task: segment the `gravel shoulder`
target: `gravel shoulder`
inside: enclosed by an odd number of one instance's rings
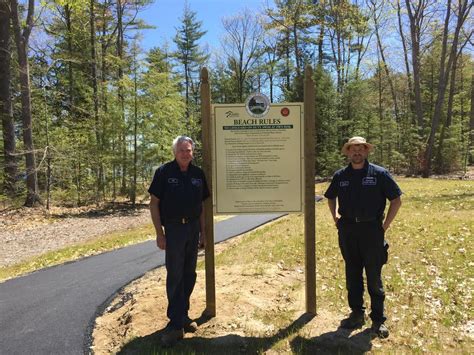
[[[54,208],[50,211],[40,208],[33,209],[27,208],[0,211],[0,238],[2,242],[0,246],[0,267],[10,266],[51,251],[82,243],[116,231],[132,229],[151,223],[148,206],[144,204],[138,205],[134,208],[126,204],[116,204],[112,205],[106,205],[100,208]]]

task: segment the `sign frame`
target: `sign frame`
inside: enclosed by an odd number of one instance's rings
[[[305,140],[304,149],[304,230],[305,256],[305,290],[306,312],[312,316],[316,316],[316,233],[315,222],[316,222],[314,189],[316,136],[315,131],[316,116],[315,103],[315,88],[313,78],[313,69],[308,65],[305,69],[304,82],[304,136]],[[215,270],[213,204],[211,199],[205,199],[204,204],[204,214],[206,239],[205,254],[206,296],[206,308],[202,314],[207,317],[216,317],[216,309]],[[211,98],[209,80],[209,74],[206,67],[201,69],[201,102],[203,157],[203,168],[208,179],[208,187],[212,190],[214,177],[213,170],[212,152],[213,148],[212,137],[213,132],[211,114]]]
[[[249,114],[247,104],[254,94],[247,99],[245,104],[211,104],[211,111],[213,155],[213,181],[215,181],[213,192],[214,215],[240,214],[281,213],[303,213],[304,207],[304,103],[283,103],[269,104],[264,115],[255,115]],[[254,147],[259,146],[265,150],[265,143],[259,142],[258,129],[265,129],[266,133],[274,134],[280,138],[286,138],[286,144],[283,149],[278,156],[277,164],[280,169],[273,167],[274,170],[266,170],[264,175],[276,176],[275,171],[280,170],[284,181],[288,181],[286,189],[282,184],[260,189],[253,187],[249,192],[243,187],[239,189],[237,181],[234,191],[227,189],[228,183],[222,175],[227,175],[228,163],[227,155],[232,148],[221,143],[234,132],[234,137],[239,136],[239,140],[249,141]],[[232,119],[256,124],[232,125]],[[298,129],[300,132],[288,131],[287,135],[283,134],[290,129]],[[272,124],[274,117],[278,117],[278,124]],[[290,168],[286,170],[281,170],[282,165]],[[295,186],[299,191],[298,195],[294,193]],[[235,200],[237,192],[238,191],[238,201]],[[258,196],[263,198],[255,198],[255,192]],[[295,149],[289,153],[288,149]],[[254,162],[254,166],[260,162]],[[295,174],[295,166],[298,172]],[[295,112],[290,116],[290,112]],[[222,117],[223,113],[227,117]],[[297,150],[293,147],[297,145]]]

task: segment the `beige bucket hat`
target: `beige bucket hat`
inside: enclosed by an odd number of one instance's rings
[[[344,145],[341,150],[342,154],[347,155],[349,151],[349,147],[352,145],[363,145],[367,148],[368,152],[370,152],[374,149],[373,145],[367,142],[365,138],[357,136],[350,138]]]

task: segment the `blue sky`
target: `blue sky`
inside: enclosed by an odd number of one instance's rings
[[[267,2],[273,4],[273,0],[188,0],[189,7],[197,14],[197,19],[202,22],[202,29],[208,31],[206,35],[201,39],[201,45],[208,44],[210,49],[217,48],[221,45],[219,40],[223,33],[223,29],[221,21],[222,18],[231,16],[246,8],[260,12]],[[166,42],[174,49],[174,44],[172,39],[176,33],[176,29],[180,24],[179,20],[182,16],[185,3],[185,0],[155,0],[155,2],[142,12],[140,16],[147,24],[156,26],[156,29],[144,30],[142,46],[147,50],[156,46],[160,46]]]

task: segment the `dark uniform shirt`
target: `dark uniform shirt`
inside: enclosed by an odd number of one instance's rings
[[[202,210],[202,202],[211,195],[210,194],[204,173],[199,167],[190,164],[186,172],[181,171],[177,162],[174,160],[160,166],[156,171],[152,182],[147,192],[157,197],[160,201],[159,207],[162,223],[166,224],[166,220],[172,220],[184,218],[192,219],[199,218]]]
[[[329,199],[333,199],[338,198],[338,212],[343,217],[353,219],[358,218],[362,220],[381,219],[383,216],[386,204],[386,199],[392,200],[400,196],[402,192],[387,170],[379,166],[370,163],[366,160],[363,169],[353,169],[351,164],[344,168],[337,171],[334,176],[331,183],[324,196]]]

